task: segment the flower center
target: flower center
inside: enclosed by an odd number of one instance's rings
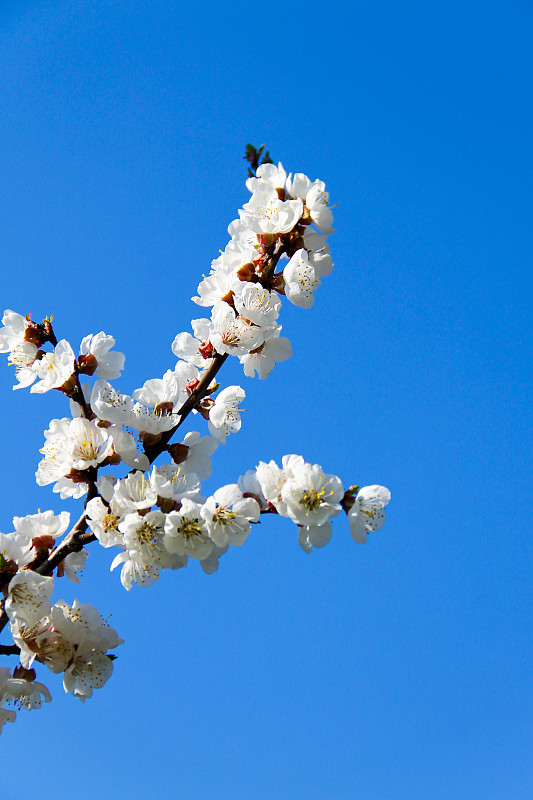
[[[182,522],[179,528],[180,535],[187,539],[202,535],[201,529],[199,524],[197,518],[183,518]]]
[[[300,499],[300,504],[309,511],[313,511],[317,509],[322,503],[322,498],[324,494],[324,490],[322,489],[318,492],[312,490],[308,490],[304,491]]]
[[[138,540],[142,544],[148,545],[154,547],[158,542],[157,529],[152,525],[150,523],[144,522],[137,531]]]
[[[117,530],[117,525],[119,521],[119,517],[114,514],[110,512],[105,515],[102,521],[103,527],[106,532],[113,530]]]
[[[222,525],[230,523],[238,516],[236,512],[231,511],[231,510],[224,506],[219,506],[216,510],[215,514],[217,518],[217,522]]]

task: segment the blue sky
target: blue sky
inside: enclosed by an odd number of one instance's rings
[[[241,382],[247,393],[242,431],[217,451],[211,491],[264,460],[295,452],[351,483],[387,485],[393,496],[385,527],[364,547],[354,545],[341,518],[329,547],[308,557],[299,549],[291,523],[270,518],[208,578],[193,566],[162,578],[152,589],[124,591],[104,549],[92,547],[82,586],[59,584],[55,596],[93,602],[125,638],[111,681],[84,706],[63,692],[60,680],[42,670],[55,702],[3,729],[2,784],[10,794],[30,785],[43,799],[74,794],[80,800],[102,793],[134,798],[155,795],[223,800],[428,800],[526,800],[532,792],[531,583],[528,436],[531,229],[532,8],[524,2],[329,2],[250,3],[4,1],[0,10],[0,213],[2,306],[39,318],[54,312],[56,333],[77,346],[84,335],[102,330],[114,335],[127,362],[119,387],[128,392],[175,364],[169,345],[199,312],[189,299],[227,239],[226,227],[246,198],[244,144],[264,142],[287,169],[325,180],[335,207],[336,234],[330,240],[335,267],[309,312],[284,304],[281,320],[295,354],[265,381],[247,380],[234,364],[221,373],[225,385]],[[11,531],[11,517],[47,508],[76,510],[33,482],[45,426],[69,412],[60,394],[11,393],[12,373],[0,368],[3,505],[0,530]]]

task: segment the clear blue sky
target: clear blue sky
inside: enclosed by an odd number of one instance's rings
[[[54,312],[56,332],[77,347],[83,335],[106,330],[127,357],[120,388],[129,392],[175,364],[169,343],[199,313],[189,299],[227,239],[226,227],[246,198],[244,144],[264,142],[287,169],[324,179],[337,206],[331,246],[336,267],[309,312],[285,304],[281,319],[295,355],[263,382],[247,380],[235,366],[222,373],[225,384],[240,382],[248,392],[243,430],[218,451],[213,489],[263,461],[295,451],[351,483],[387,485],[393,496],[385,528],[365,547],[354,545],[340,519],[328,548],[304,556],[289,521],[269,519],[208,578],[196,567],[165,575],[153,589],[125,591],[107,568],[110,554],[93,544],[81,588],[62,581],[55,596],[95,603],[125,638],[111,681],[84,706],[63,693],[60,679],[42,670],[55,701],[38,712],[24,713],[1,734],[2,787],[10,797],[176,797],[182,800],[529,800],[533,794],[531,539],[527,406],[531,391],[527,314],[531,300],[532,7],[527,2],[357,2],[184,3],[159,0],[5,1],[0,7],[0,219],[2,306],[39,318]],[[5,362],[0,372],[2,444],[2,531],[9,532],[12,516],[68,507],[33,481],[47,421],[69,413],[60,394],[11,393],[12,375]]]

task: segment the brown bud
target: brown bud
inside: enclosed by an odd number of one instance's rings
[[[89,479],[88,472],[86,471],[71,469],[69,473],[65,477],[71,480],[75,483],[80,483],[84,482],[87,483]]]
[[[74,372],[58,389],[59,391],[63,392],[66,396],[71,397],[74,391],[77,387],[77,376]]]
[[[344,511],[348,514],[355,502],[355,496],[359,490],[359,486],[353,485],[347,489],[343,498],[340,503]]]
[[[13,678],[20,679],[30,682],[34,681],[36,677],[36,672],[33,668],[27,669],[20,665],[15,667],[13,671]]]
[[[195,378],[188,382],[187,382],[185,387],[187,392],[189,396],[195,391],[198,386],[200,382],[199,379]]]
[[[189,446],[181,443],[174,443],[166,448],[175,464],[180,464],[187,460],[189,450]]]
[[[206,341],[201,344],[198,349],[203,358],[206,359],[212,358],[216,355],[216,351],[210,341]]]
[[[50,550],[54,547],[55,543],[55,538],[49,535],[43,535],[39,536],[33,537],[32,542],[32,547],[35,547],[37,551],[44,550]]]
[[[196,407],[197,411],[207,420],[209,419],[209,412],[212,407],[216,402],[210,398],[206,398],[200,402]]]
[[[238,279],[242,281],[255,282],[259,279],[258,278],[255,269],[254,263],[249,262],[249,263],[243,265],[237,272]]]
[[[270,248],[275,242],[277,238],[277,234],[271,233],[263,233],[260,237],[260,242],[262,246],[266,248]]]
[[[272,281],[271,288],[281,294],[285,296],[285,282],[284,277],[282,272],[274,274]]]
[[[234,294],[231,290],[219,299],[225,302],[231,307],[235,310],[234,301]]]
[[[161,439],[161,433],[153,434],[142,430],[139,434],[139,441],[143,443],[145,447],[145,449],[149,449],[155,446]]]
[[[98,366],[98,362],[93,354],[90,353],[82,357],[81,354],[78,359],[78,372],[84,374],[92,376],[96,370]]]
[[[163,513],[167,514],[174,510],[179,510],[182,504],[177,502],[170,498],[164,498],[157,496],[157,504],[160,508]]]
[[[300,226],[301,225],[310,225],[312,222],[311,216],[309,210],[305,205],[304,208],[303,214],[299,221]]]
[[[14,560],[3,560],[3,562],[0,566],[0,585],[9,583],[12,577],[16,574],[18,570],[18,566]],[[7,585],[6,588],[7,591]]]
[[[121,459],[119,455],[114,451],[112,451],[111,454],[106,457],[101,463],[101,467],[111,466],[115,466],[121,463]]]
[[[24,334],[24,340],[33,344],[38,347],[42,346],[48,337],[43,324],[36,323],[30,319],[30,314],[26,318],[26,326]]]
[[[46,336],[45,341],[51,342],[54,347],[57,343],[57,339],[54,333],[52,325],[52,321],[53,315],[51,317],[47,317],[43,322],[43,328],[45,332]]]
[[[168,401],[167,401],[156,404],[154,408],[154,413],[162,417],[166,416],[172,413],[173,407],[173,403]]]

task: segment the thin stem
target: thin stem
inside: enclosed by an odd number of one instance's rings
[[[19,655],[21,651],[19,647],[15,644],[11,645],[0,645],[0,655]]]
[[[83,392],[80,382],[77,370],[75,374],[76,378],[76,383],[75,392],[71,397],[80,407],[82,416],[86,419],[90,419],[90,414]]]
[[[96,540],[96,536],[91,532],[87,532],[87,527],[86,514],[84,512],[71,530],[58,546],[54,548],[52,552],[49,556],[35,571],[42,575],[51,575],[55,567],[68,556],[71,552],[80,552],[85,544]]]
[[[183,405],[178,411],[180,418],[179,422],[172,428],[161,435],[161,440],[151,447],[145,448],[145,452],[151,463],[165,450],[171,438],[188,416],[196,405],[205,397],[214,378],[228,357],[228,354],[217,354],[214,357],[212,363],[200,381],[198,385],[187,399]]]

